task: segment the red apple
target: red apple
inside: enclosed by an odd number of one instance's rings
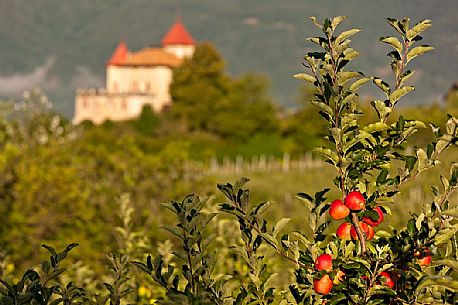
[[[339,238],[343,240],[347,240],[351,239],[350,233],[352,226],[349,222],[344,222],[337,228],[336,233]]]
[[[432,258],[431,253],[429,249],[425,249],[422,254],[418,251],[413,255],[418,258],[418,264],[422,266],[428,266],[431,264],[432,260]]]
[[[313,285],[314,283],[314,291],[317,293],[325,295],[329,293],[331,290],[333,286],[333,283],[329,276],[330,275],[325,274],[321,279],[315,279]]]
[[[378,206],[373,209],[375,211],[376,211],[379,217],[378,219],[375,219],[368,217],[365,216],[362,218],[365,223],[374,227],[379,225],[379,224],[383,222],[384,218],[384,216],[383,212],[379,206]]]
[[[333,266],[332,265],[332,257],[328,254],[323,254],[319,256],[318,256],[316,260],[315,261],[315,266],[316,270],[320,271],[321,270],[331,271]]]
[[[363,233],[366,237],[366,241],[368,239],[367,236],[369,236],[369,228],[367,224],[363,222],[360,222],[360,227]],[[357,234],[356,229],[352,226],[351,225],[350,234],[352,239],[354,240],[358,240],[359,238]],[[372,236],[373,238],[373,235]]]
[[[349,193],[345,199],[345,204],[350,210],[354,211],[358,211],[364,208],[365,204],[365,199],[363,195],[358,191],[353,191]]]
[[[350,212],[350,211],[347,206],[345,206],[341,200],[334,200],[331,204],[330,206],[329,213],[331,217],[335,220],[339,220],[344,218],[348,216]]]
[[[393,288],[395,286],[395,282],[390,273],[386,271],[384,271],[380,273],[378,277],[380,278],[384,278],[384,282],[383,284],[390,288]]]
[[[427,256],[426,256],[418,260],[418,263],[422,266],[426,266],[430,265],[432,261],[432,257],[429,255]]]
[[[367,229],[366,240],[370,240],[373,239],[375,232],[374,228],[372,226],[368,225],[367,224],[368,231]]]

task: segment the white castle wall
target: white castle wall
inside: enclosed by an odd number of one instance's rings
[[[148,104],[156,108],[158,104],[154,95],[144,94],[111,94],[100,90],[96,92],[93,90],[80,90],[76,97],[75,112],[73,123],[77,124],[83,121],[87,120],[91,121],[95,124],[100,124],[107,120],[117,121],[136,118],[141,112],[143,105]],[[159,111],[157,108],[155,111]]]
[[[192,54],[193,56],[195,50],[195,46],[193,45],[167,45],[169,46],[165,46],[164,49],[169,52],[172,53],[179,58],[182,59],[186,57],[187,58],[192,57]]]
[[[155,111],[160,111],[166,106],[170,105],[171,100],[169,88],[172,81],[173,73],[171,68],[163,66],[147,67],[136,67],[110,66],[107,69],[107,74],[106,85],[108,93],[115,94],[121,93],[136,94],[147,94],[154,95],[154,104],[152,105]]]

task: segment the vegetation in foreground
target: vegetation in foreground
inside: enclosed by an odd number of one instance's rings
[[[65,273],[61,262],[77,244],[68,245],[61,253],[45,245],[51,256],[35,271],[29,270],[17,281],[7,273],[2,274],[2,304],[67,304],[90,303],[99,304],[144,303],[156,299],[159,304],[344,304],[452,304],[456,301],[457,213],[450,199],[457,186],[457,169],[453,163],[449,175],[441,178],[442,188],[433,187],[432,204],[424,205],[420,213],[412,214],[405,227],[379,229],[387,215],[400,208],[393,204],[402,186],[415,180],[421,173],[438,165],[439,155],[457,141],[457,120],[450,116],[443,130],[433,125],[433,142],[410,153],[405,150],[408,138],[418,129],[425,127],[424,123],[399,116],[390,120],[395,105],[401,97],[414,89],[404,84],[412,72],[406,69],[407,62],[432,49],[426,46],[413,46],[430,23],[425,20],[410,28],[408,19],[388,21],[402,38],[386,37],[381,40],[395,48],[390,53],[395,82],[393,86],[376,77],[365,77],[359,72],[345,71],[344,67],[359,54],[349,47],[349,38],[359,30],[348,30],[334,37],[335,28],[346,18],[336,17],[321,24],[313,20],[326,36],[310,38],[324,50],[309,53],[304,57],[310,72],[296,75],[316,87],[312,104],[317,107],[327,126],[327,145],[316,150],[337,170],[335,195],[327,200],[328,187],[311,195],[298,193],[308,210],[308,229],[286,232],[287,217],[277,221],[272,227],[263,215],[270,203],[253,204],[248,190],[244,188],[247,179],[238,180],[235,184],[221,184],[217,186],[227,200],[218,207],[193,195],[163,205],[175,218],[176,226],[164,224],[163,228],[177,238],[174,243],[162,242],[156,250],[157,257],[143,257],[149,242],[146,235],[131,225],[135,213],[130,204],[140,198],[121,197],[120,204],[123,222],[117,229],[117,241],[121,254],[108,256],[113,276],[105,282],[106,294],[89,280],[92,271],[80,267]],[[123,187],[135,189],[148,173],[141,172],[129,155],[142,155],[142,150],[131,148],[125,156],[116,155],[106,163],[93,159],[93,181],[101,192],[88,188],[95,193],[65,192],[68,205],[76,198],[84,210],[84,199],[110,192],[117,177],[123,177]],[[8,168],[20,148],[20,143],[5,142],[4,169],[9,174],[3,182],[6,214],[14,211],[4,227],[7,236],[17,228],[21,221],[28,223],[28,217],[22,217],[13,202],[18,194],[8,186],[16,186],[17,169],[46,177],[52,170],[42,173],[27,165],[50,161],[46,154],[20,167]],[[78,136],[59,122],[44,117],[34,125],[5,125],[5,136],[22,136],[29,145],[40,147],[54,137],[58,141],[70,143]],[[362,123],[357,94],[359,87],[371,81],[379,87],[386,96],[386,100],[374,100],[371,104],[377,116],[374,122]],[[43,233],[53,236],[63,234],[63,218],[32,214],[38,223],[45,222],[49,225]],[[161,174],[168,177],[161,160],[145,154],[141,160],[151,164],[151,176],[156,178],[157,188],[161,191]],[[49,198],[60,195],[41,187],[35,190],[24,188],[20,193],[32,204],[42,193]],[[74,182],[74,172],[61,172],[59,164],[55,164],[56,173],[61,179],[63,190]],[[97,219],[95,211],[78,220],[82,233],[90,235],[101,231],[83,230],[84,225]],[[49,210],[66,215],[74,211],[75,206],[61,205]],[[76,175],[84,174],[85,159],[69,158],[78,165]],[[114,203],[108,201],[95,207],[109,212]],[[27,225],[30,233],[16,237],[26,237],[33,242],[34,226]],[[118,168],[120,175],[98,179],[102,173],[115,173]],[[86,153],[92,157],[101,151],[92,146]],[[154,216],[147,212],[137,216],[142,221]],[[286,264],[294,271],[291,275],[283,271]],[[210,128],[201,122],[196,129]],[[334,234],[331,223],[339,226]],[[100,171],[100,165],[108,166],[106,171]],[[60,164],[65,164],[67,158],[64,154]],[[151,188],[153,183],[139,187]],[[78,147],[71,144],[70,151]],[[176,179],[177,190],[181,183]]]

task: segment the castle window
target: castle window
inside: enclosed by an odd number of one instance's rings
[[[122,110],[126,110],[127,109],[127,105],[126,100],[124,97],[121,101],[121,108]]]
[[[139,90],[139,85],[138,81],[133,81],[132,85],[132,89],[135,93],[136,92]]]
[[[151,90],[151,84],[149,81],[145,83],[145,90],[146,92],[150,92]]]
[[[82,107],[83,109],[87,109],[89,106],[89,104],[86,98],[84,98],[86,97],[82,98]]]

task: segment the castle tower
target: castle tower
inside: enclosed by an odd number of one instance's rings
[[[106,90],[110,93],[117,93],[124,90],[120,90],[119,86],[120,81],[117,78],[117,71],[121,65],[125,62],[127,57],[129,53],[127,46],[123,40],[121,40],[110,58],[107,62],[106,79]]]
[[[179,19],[178,19],[162,39],[162,44],[165,50],[174,54],[179,58],[182,59],[186,57],[190,57],[193,55],[195,48],[195,41],[191,35]]]

